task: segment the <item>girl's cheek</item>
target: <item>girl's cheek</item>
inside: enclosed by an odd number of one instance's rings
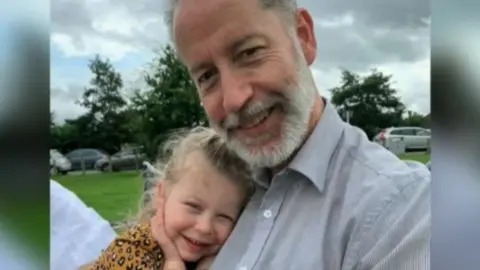
[[[175,204],[167,202],[165,205],[165,218],[164,222],[165,226],[165,230],[166,232],[168,237],[173,238],[178,232],[178,225],[176,224],[178,219],[178,213],[176,213],[176,211]]]
[[[224,224],[222,224],[217,227],[217,234],[218,240],[220,245],[223,245],[225,243],[233,228],[232,226]]]
[[[173,211],[172,210],[170,217],[171,218],[165,220],[166,227],[167,227],[173,232],[171,233],[177,234],[182,231],[188,228],[192,222],[192,217],[182,209],[177,209]]]

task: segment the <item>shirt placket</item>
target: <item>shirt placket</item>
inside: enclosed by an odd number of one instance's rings
[[[272,231],[276,217],[279,214],[280,208],[283,202],[287,188],[284,179],[279,179],[285,177],[285,172],[275,178],[268,190],[266,192],[262,200],[260,208],[257,214],[256,221],[254,227],[254,231],[246,252],[242,258],[236,269],[241,270],[250,270],[255,269],[255,266],[260,256],[269,236]]]

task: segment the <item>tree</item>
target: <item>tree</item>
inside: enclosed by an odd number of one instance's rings
[[[374,68],[369,75],[362,77],[347,70],[342,71],[341,85],[330,90],[332,94],[331,102],[336,106],[341,116],[346,119],[348,114],[350,123],[364,130],[369,138],[373,138],[379,129],[395,126],[399,125],[402,121],[402,115],[406,107],[397,96],[397,90],[392,88],[391,75],[385,75]]]
[[[123,86],[123,82],[120,74],[114,68],[108,59],[103,60],[97,55],[89,64],[89,68],[94,75],[90,82],[90,86],[86,88],[81,99],[77,102],[88,110],[83,119],[88,122],[90,130],[81,129],[82,135],[86,136],[88,133],[90,142],[88,145],[92,147],[100,142],[102,145],[97,147],[110,152],[118,151],[123,143],[131,139],[131,135],[126,127],[127,118],[124,112],[127,102],[121,92]]]
[[[423,115],[412,111],[408,111],[407,113],[407,117],[402,121],[402,125],[407,126],[421,127],[425,128],[429,128],[430,124],[430,114],[426,115]]]
[[[162,141],[173,131],[184,128],[188,128],[200,125],[204,125],[207,123],[204,111],[202,107],[194,84],[190,77],[187,69],[178,58],[174,50],[171,46],[166,46],[154,59],[151,63],[149,72],[145,74],[144,78],[147,86],[142,91],[138,90],[132,100],[132,109],[133,113],[130,114],[133,122],[138,130],[135,132],[137,140],[141,141],[151,159],[156,158],[158,148]]]
[[[95,148],[102,148],[103,146],[102,142],[98,140],[98,136],[94,131],[93,126],[97,124],[96,121],[92,115],[87,113],[78,117],[75,119],[67,119],[64,124],[55,126],[51,128],[51,148],[57,149],[64,153],[65,153],[78,148],[84,148],[88,147]]]

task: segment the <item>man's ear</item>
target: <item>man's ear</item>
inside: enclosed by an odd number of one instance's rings
[[[312,18],[310,14],[306,9],[301,8],[297,10],[296,22],[297,26],[297,35],[299,39],[302,51],[306,60],[307,64],[310,65],[314,62],[316,58],[317,48],[317,44],[314,31],[314,23]]]

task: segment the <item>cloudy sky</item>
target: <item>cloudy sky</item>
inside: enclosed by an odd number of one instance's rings
[[[328,89],[338,85],[340,78],[340,68],[346,68],[360,74],[368,73],[370,69],[376,68],[391,75],[402,99],[409,109],[422,113],[430,113],[430,6],[427,0],[386,1],[382,0],[299,0],[299,6],[308,8],[314,18],[316,36],[318,44],[318,57],[312,68],[319,90],[324,96],[329,97]],[[87,66],[89,60],[96,54],[109,58],[117,70],[122,73],[127,92],[138,84],[141,71],[152,57],[152,51],[168,43],[167,33],[162,18],[162,0],[52,0],[51,55],[51,109],[55,114],[57,122],[78,116],[84,110],[74,103],[82,94],[84,87],[88,85],[91,75]]]

